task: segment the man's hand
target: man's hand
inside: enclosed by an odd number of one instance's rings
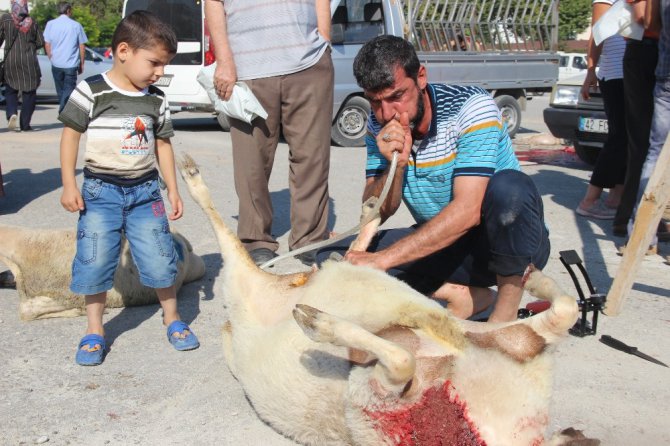
[[[217,66],[215,72],[213,81],[218,96],[225,101],[229,100],[232,95],[233,88],[237,80],[236,68],[233,62],[225,63],[217,62]]]
[[[412,145],[412,141],[411,130],[409,126],[409,116],[407,112],[403,112],[387,123],[381,130],[377,136],[376,142],[381,154],[390,162],[394,152],[399,152],[398,163],[398,167],[404,168],[408,163]]]
[[[63,192],[61,198],[61,203],[64,208],[65,209],[70,212],[84,211],[84,202],[80,192],[76,187],[72,187],[64,186]]]
[[[581,88],[581,95],[585,101],[590,98],[590,91],[596,88],[598,84],[598,80],[596,75],[595,68],[588,70],[584,81]]]
[[[363,251],[348,251],[343,258],[351,264],[362,266],[367,266],[384,271],[387,269],[382,262],[383,256],[381,253],[377,252],[376,253]]]

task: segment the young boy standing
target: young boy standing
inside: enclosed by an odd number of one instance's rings
[[[60,146],[63,189],[61,203],[66,210],[80,213],[77,234],[77,250],[72,269],[71,291],[86,295],[87,330],[79,345],[75,361],[81,365],[97,365],[103,362],[105,343],[102,319],[107,291],[112,288],[114,273],[119,261],[122,233],[126,236],[143,285],[155,288],[162,308],[169,341],[178,350],[190,350],[199,347],[198,339],[178,315],[175,285],[177,256],[167,221],[182,217],[183,205],[177,188],[174,157],[169,137],[174,135],[167,101],[163,93],[153,85],[163,74],[164,68],[176,54],[177,39],[172,29],[148,11],[136,11],[122,20],[116,28],[112,41],[114,60],[112,69],[106,73],[90,77],[78,84],[59,118],[64,125]],[[83,133],[87,134],[83,186],[80,194],[75,179],[75,170],[80,138]],[[156,163],[166,185],[172,213],[167,214],[161,197]]]

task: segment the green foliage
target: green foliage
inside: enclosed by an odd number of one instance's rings
[[[559,3],[559,40],[570,40],[575,38],[577,34],[581,33],[589,26],[591,18],[591,0],[561,0]]]
[[[92,47],[106,47],[111,45],[111,41],[114,30],[121,18],[121,12],[123,0],[70,0],[73,7],[73,11],[72,18],[80,23],[83,27],[89,40],[88,45]],[[37,20],[42,30],[48,21],[58,17],[57,8],[58,0],[36,0],[34,5],[30,11],[32,17]]]

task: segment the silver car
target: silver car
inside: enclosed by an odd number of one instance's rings
[[[45,52],[42,48],[38,53],[37,57],[40,69],[42,74],[41,83],[37,90],[37,99],[42,102],[49,101],[58,101],[54,80],[51,71],[51,64]],[[78,76],[78,80],[82,80],[93,75],[103,73],[111,69],[113,64],[111,60],[105,58],[86,46],[84,70],[82,74]],[[0,91],[0,101],[4,101],[4,95]]]

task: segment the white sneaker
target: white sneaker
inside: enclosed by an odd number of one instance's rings
[[[10,116],[8,123],[8,129],[11,130],[18,130],[18,116],[15,114],[14,114]]]

